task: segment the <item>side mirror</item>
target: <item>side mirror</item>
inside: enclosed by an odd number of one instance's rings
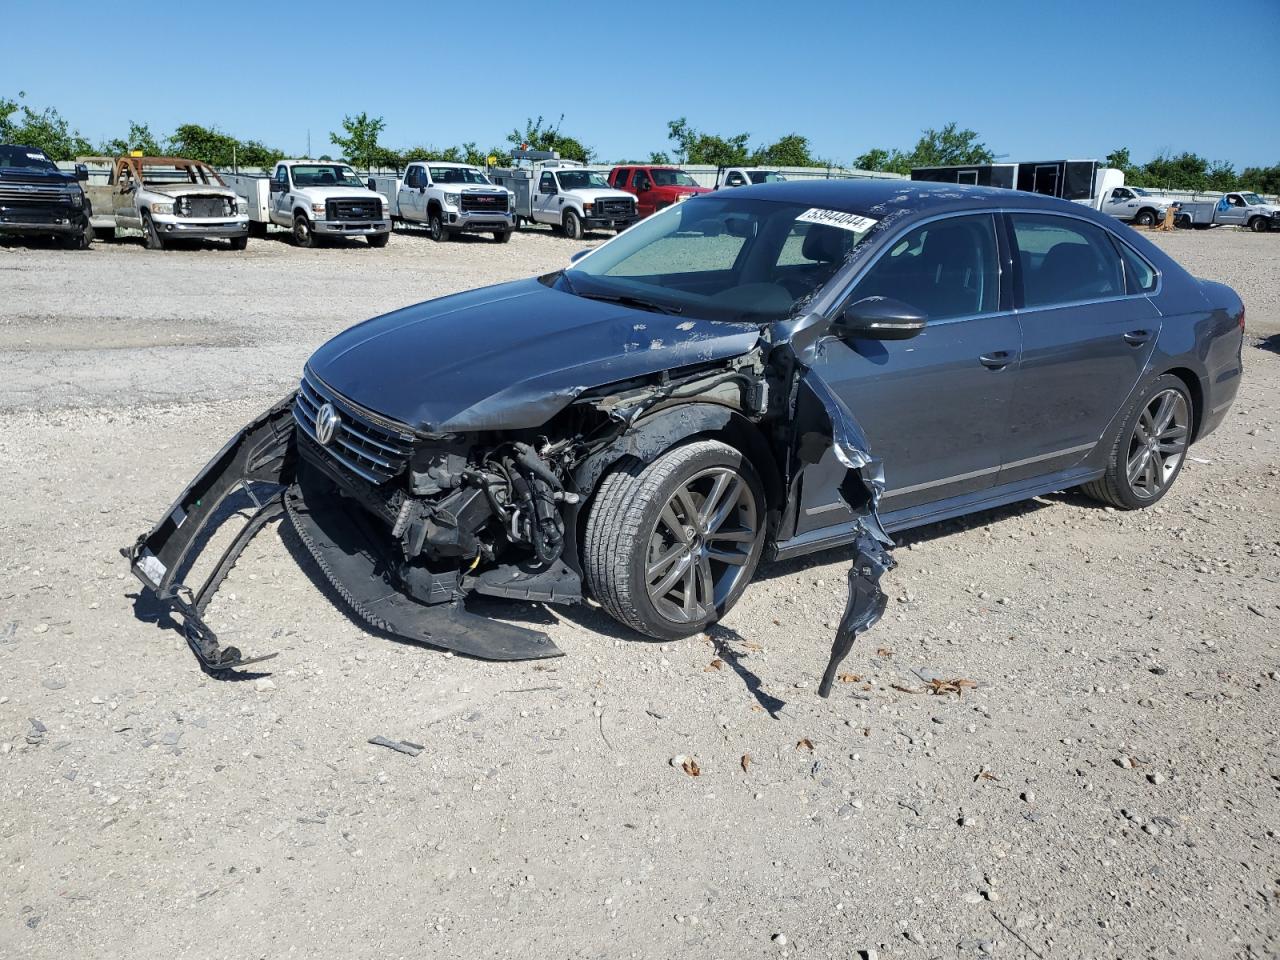
[[[588,249],[579,250],[570,256],[570,263],[576,263],[592,251],[589,247]]]
[[[899,300],[885,297],[874,296],[862,299],[846,307],[831,323],[831,332],[841,338],[891,340],[903,340],[913,338],[926,327],[927,316],[924,312]]]
[[[284,183],[273,179],[271,180],[269,189],[271,193],[275,193],[284,192],[285,185]]]
[[[373,177],[369,177],[367,181],[367,189],[371,191],[376,192],[376,181]]]
[[[89,173],[86,165],[82,163],[77,163],[75,166],[75,176],[78,182],[87,182],[89,178]]]

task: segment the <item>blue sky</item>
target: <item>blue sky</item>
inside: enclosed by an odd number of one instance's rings
[[[808,135],[816,154],[845,163],[871,146],[910,147],[923,129],[955,120],[978,131],[995,152],[1016,160],[1100,157],[1123,145],[1141,162],[1160,150],[1192,150],[1239,167],[1280,162],[1280,1],[974,0],[968,3],[816,0],[755,2],[531,0],[520,4],[435,2],[365,5],[344,0],[287,0],[280,4],[133,0],[123,6],[77,1],[4,0],[0,97],[26,90],[28,104],[55,106],[91,140],[123,135],[131,118],[166,136],[180,122],[198,122],[300,154],[311,136],[313,153],[333,152],[327,138],[345,115],[364,111],[386,117],[385,145],[495,144],[528,116],[564,117],[563,129],[595,148],[603,160],[640,157],[667,147],[666,121],[683,115],[699,130],[727,134],[748,130],[754,146],[793,131]]]

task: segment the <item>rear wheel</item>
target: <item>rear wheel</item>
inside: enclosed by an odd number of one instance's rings
[[[149,213],[143,212],[142,219],[145,247],[150,250],[163,250],[165,245],[164,239],[159,233]]]
[[[1270,228],[1270,223],[1267,217],[1258,216],[1251,219],[1248,224],[1250,230],[1254,232],[1267,232]]]
[[[566,210],[563,216],[562,225],[563,234],[570,239],[579,240],[583,237],[583,229],[581,220],[575,211],[571,210]]]
[[[669,450],[648,464],[632,459],[625,460],[604,478],[591,505],[585,531],[583,557],[589,591],[614,618],[642,633],[658,639],[676,639],[696,633],[723,616],[737,601],[756,571],[764,541],[765,501],[762,484],[750,462],[737,450],[721,442],[703,440]]]
[[[291,231],[294,244],[302,248],[314,248],[317,244],[317,240],[309,220],[304,214],[295,214]]]
[[[1153,505],[1167,493],[1180,473],[1190,443],[1194,414],[1194,407],[1187,387],[1178,376],[1167,374],[1158,378],[1143,391],[1131,405],[1112,440],[1112,448],[1104,477],[1081,487],[1088,496],[1121,509],[1135,509]]]
[[[1156,216],[1154,211],[1150,209],[1142,209],[1135,217],[1133,222],[1137,225],[1144,226],[1152,226],[1156,221]]]
[[[369,245],[374,248],[382,248],[387,246],[390,238],[390,232],[378,234],[369,234],[366,239]]]

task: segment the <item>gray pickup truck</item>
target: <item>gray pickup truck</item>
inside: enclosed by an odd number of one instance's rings
[[[1254,192],[1231,192],[1216,200],[1183,202],[1177,216],[1176,224],[1181,227],[1203,229],[1219,225],[1230,224],[1246,227],[1255,232],[1266,232],[1280,229],[1280,205],[1270,203]]]

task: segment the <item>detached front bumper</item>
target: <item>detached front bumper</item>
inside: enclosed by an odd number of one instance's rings
[[[249,236],[249,219],[247,215],[231,219],[185,219],[174,217],[153,215],[153,223],[160,234],[167,236],[178,236],[194,239],[227,239]]]
[[[391,219],[381,219],[368,221],[349,221],[315,220],[313,224],[313,230],[317,235],[336,236],[363,236],[390,233],[392,229]]]
[[[563,655],[545,634],[468,613],[459,600],[428,605],[411,599],[385,571],[394,567],[394,542],[369,514],[346,499],[326,477],[299,461],[293,395],[288,396],[240,430],[190,483],[154,527],[122,552],[142,585],[183,620],[184,633],[192,650],[207,669],[219,672],[267,659],[274,655],[246,658],[235,647],[223,647],[202,618],[208,602],[249,542],[266,523],[286,515],[297,535],[345,603],[377,630],[483,659],[513,661]],[[183,581],[218,528],[236,514],[245,521],[204,582],[194,589]]]

